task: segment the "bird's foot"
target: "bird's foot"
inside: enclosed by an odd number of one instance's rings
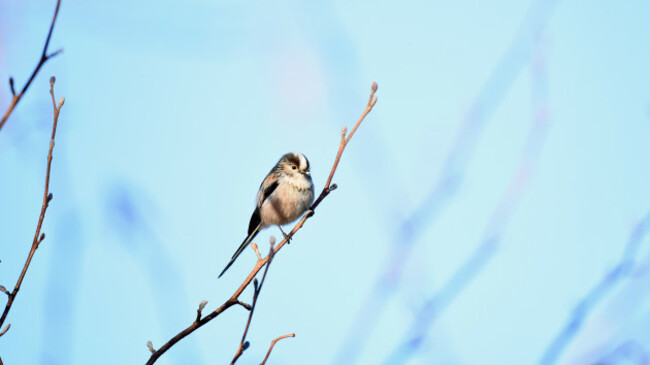
[[[280,226],[278,226],[278,227],[282,233],[288,245],[289,244],[290,244],[291,237],[284,232]]]

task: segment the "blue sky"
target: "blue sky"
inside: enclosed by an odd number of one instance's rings
[[[378,103],[346,150],[334,180],[339,186],[272,264],[250,330],[251,347],[238,362],[259,364],[273,338],[293,331],[297,335],[276,345],[270,364],[333,364],[350,355],[344,345],[354,345],[358,364],[536,364],[582,299],[619,261],[633,228],[650,210],[650,144],[649,2],[555,1],[366,2],[152,1],[73,2],[63,1],[50,49],[65,48],[64,53],[46,64],[0,135],[0,285],[13,286],[28,251],[40,204],[51,120],[48,78],[57,75],[56,96],[65,96],[54,155],[51,191],[55,194],[43,227],[47,237],[38,252],[8,320],[13,326],[0,340],[0,356],[8,363],[37,364],[145,363],[148,339],[158,347],[191,322],[201,299],[212,310],[229,296],[254,265],[255,256],[249,249],[222,279],[215,278],[244,237],[260,181],[283,153],[300,150],[310,159],[315,185],[321,190],[335,156],[341,126],[352,126],[364,108],[372,81],[379,82]],[[556,363],[583,364],[606,358],[617,364],[613,351],[619,347],[649,348],[650,298],[646,295],[650,240],[643,237],[634,270],[604,295]],[[0,80],[12,75],[20,86],[37,62],[55,2],[32,0],[0,3]],[[160,359],[159,364],[226,363],[234,356],[248,313],[235,307],[182,341]],[[467,281],[454,287],[416,349],[391,358],[426,304],[437,297],[481,243],[496,235],[497,239]],[[399,281],[387,290],[379,280],[391,259],[400,263]],[[371,313],[373,326],[349,338],[360,313]],[[271,227],[256,239],[262,249],[279,230]],[[10,101],[9,87],[1,87],[0,108]],[[416,234],[405,238],[405,219]],[[436,186],[447,186],[442,195],[432,195]]]

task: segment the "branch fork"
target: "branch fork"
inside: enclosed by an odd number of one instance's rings
[[[57,0],[55,10],[45,44],[40,57],[39,62],[30,76],[28,80],[18,94],[16,94],[14,82],[14,78],[10,76],[9,81],[10,90],[12,94],[12,99],[9,106],[0,120],[0,130],[1,130],[14,109],[22,98],[41,68],[47,61],[63,52],[63,49],[59,49],[52,53],[47,54],[49,44],[60,7],[61,0]]]

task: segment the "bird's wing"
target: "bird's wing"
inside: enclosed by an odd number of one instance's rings
[[[259,209],[267,198],[275,191],[279,184],[279,181],[275,175],[269,175],[262,183],[258,192],[257,201],[257,209]]]
[[[260,211],[259,208],[256,208],[251,217],[249,225],[248,232],[249,235],[260,225],[261,221]]]
[[[249,235],[261,222],[260,210],[262,205],[271,194],[275,191],[279,184],[277,178],[273,175],[269,175],[262,183],[258,192],[257,206],[251,217],[248,230]]]

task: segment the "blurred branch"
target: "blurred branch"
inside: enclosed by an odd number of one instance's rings
[[[519,70],[528,63],[533,53],[537,35],[545,28],[559,0],[537,0],[532,3],[513,40],[475,99],[463,119],[458,133],[446,158],[442,172],[428,193],[410,215],[401,222],[392,241],[381,272],[361,305],[358,313],[352,322],[339,350],[332,364],[355,364],[367,341],[383,311],[388,300],[395,292],[409,257],[424,228],[430,228],[452,200],[464,178],[465,171],[476,148],[477,142],[488,121],[515,80]]]
[[[604,275],[602,279],[583,297],[573,310],[570,318],[568,319],[563,328],[555,337],[544,353],[539,363],[543,365],[555,364],[571,341],[579,331],[586,318],[614,286],[629,276],[636,263],[636,258],[639,252],[641,244],[643,240],[650,230],[650,212],[638,222],[631,233],[622,257],[616,266]]]
[[[481,243],[459,268],[452,275],[445,285],[427,300],[415,316],[412,324],[402,343],[395,347],[385,361],[386,364],[406,363],[416,352],[422,344],[431,327],[443,312],[482,271],[493,256],[500,243],[503,232],[530,181],[531,174],[537,163],[549,124],[549,120],[545,60],[542,42],[538,40],[532,70],[533,117],[518,165],[489,220],[487,228]]]
[[[49,44],[53,30],[58,14],[61,0],[57,0],[55,10],[42,53],[38,63],[28,80],[17,95],[14,88],[14,81],[13,77],[10,77],[9,82],[12,98],[11,103],[0,120],[0,130],[1,130],[15,107],[21,99],[39,71],[42,66],[50,59],[60,54],[63,50],[59,49],[50,54],[47,54]]]
[[[58,107],[56,103],[53,89],[55,81],[55,77],[50,77],[50,92],[54,111],[52,131],[47,159],[47,165],[45,183],[42,206],[37,225],[30,252],[21,273],[13,290],[8,296],[8,300],[0,320],[0,329],[6,318],[23,281],[34,254],[39,245],[45,237],[45,234],[40,232],[46,211],[53,196],[49,191],[50,174],[53,155],[53,150],[55,143],[55,138],[60,110],[64,103],[64,98],[59,99]],[[9,324],[6,328],[0,335],[0,336],[8,330]]]
[[[238,359],[249,346],[249,342],[245,341],[251,322],[255,307],[269,268],[274,254],[274,250],[275,238],[271,235],[270,242],[270,247],[267,264],[262,278],[258,285],[257,279],[254,279],[254,294],[252,303],[249,315],[241,341],[237,351],[230,365],[236,364],[235,363]],[[252,246],[258,257],[258,260],[261,260],[261,256],[257,248],[257,245],[253,243]]]
[[[272,341],[272,342],[266,355],[264,359],[260,365],[265,365],[270,355],[272,350],[277,342],[282,339],[290,337],[295,337],[295,333],[291,333],[291,334],[280,336]]]
[[[273,249],[273,255],[268,255],[264,258],[258,259],[254,267],[250,273],[239,287],[228,300],[216,309],[206,316],[195,321],[189,326],[177,334],[151,355],[146,364],[149,365],[154,364],[157,359],[176,343],[199,328],[218,316],[233,305],[241,304],[238,298],[262,268],[267,265],[271,257],[279,252],[288,240],[292,238],[295,233],[302,228],[307,219],[313,216],[316,209],[319,205],[332,191],[336,189],[336,184],[330,184],[335,173],[342,154],[345,148],[359,126],[377,102],[377,98],[375,94],[377,90],[377,83],[372,83],[370,98],[364,111],[352,130],[352,132],[346,137],[347,129],[344,127],[341,134],[341,139],[336,157],[326,184],[321,193],[304,216],[298,222],[285,238]]]
[[[611,352],[598,361],[593,364],[596,365],[604,365],[617,364],[622,362],[640,365],[646,365],[650,364],[650,356],[642,344],[636,341],[628,341],[619,345]]]

